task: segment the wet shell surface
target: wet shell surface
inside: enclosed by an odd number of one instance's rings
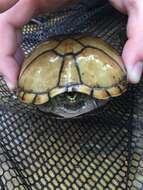
[[[52,38],[42,43],[38,46],[34,50],[25,60],[20,73],[18,83],[18,92],[17,94],[21,101],[31,104],[35,104],[39,105],[48,102],[52,98],[60,94],[67,92],[77,92],[88,95],[99,100],[103,100],[118,96],[125,92],[127,88],[127,82],[126,71],[123,64],[122,60],[118,53],[108,44],[101,39],[96,37],[88,36],[74,36],[62,37],[58,37]]]

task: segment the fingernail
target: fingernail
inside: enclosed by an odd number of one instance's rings
[[[140,80],[142,74],[143,68],[143,62],[140,61],[136,63],[133,67],[129,66],[127,67],[128,73],[128,80],[132,83],[138,83]]]
[[[16,85],[9,81],[10,80],[6,78],[8,77],[4,77],[4,79],[9,89],[10,90],[14,90],[16,87]]]

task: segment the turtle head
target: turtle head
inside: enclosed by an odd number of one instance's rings
[[[47,103],[39,106],[39,109],[42,111],[46,112],[50,112],[63,117],[66,118],[70,118],[78,116],[84,114],[93,110],[99,107],[104,105],[107,101],[103,100],[105,101],[98,100],[88,95],[77,92],[67,92],[56,96],[53,98]]]

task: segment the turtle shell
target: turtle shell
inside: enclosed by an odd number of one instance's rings
[[[42,43],[38,46],[34,50],[25,60],[20,73],[18,83],[18,96],[22,101],[26,103],[39,104],[43,104],[49,101],[49,99],[54,97],[62,93],[69,92],[77,92],[89,95],[97,99],[105,100],[111,97],[119,96],[126,91],[127,87],[127,82],[126,71],[123,64],[122,60],[118,53],[108,44],[101,39],[96,37],[88,36],[73,36],[52,38],[47,41]]]

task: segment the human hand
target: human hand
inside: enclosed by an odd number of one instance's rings
[[[0,8],[1,6],[0,12],[2,12],[0,15],[0,75],[4,75],[3,76],[10,90],[11,89],[12,90],[16,88],[18,73],[19,75],[20,66],[23,61],[24,57],[24,54],[20,47],[21,43],[21,38],[22,38],[20,30],[26,23],[28,23],[31,18],[36,15],[44,12],[51,11],[55,9],[57,9],[69,3],[76,1],[77,0],[60,0],[62,1],[56,0],[15,0],[11,1],[7,0],[0,0]],[[3,10],[8,10],[6,11]]]
[[[120,11],[128,14],[127,33],[128,40],[127,41],[123,49],[122,56],[124,62],[127,69],[128,76],[128,80],[132,83],[138,83],[142,74],[143,68],[143,1],[141,0],[109,0],[115,8],[116,8]]]
[[[17,0],[10,0],[12,1],[8,0],[0,0],[0,13],[1,13],[5,11],[11,7],[19,1]]]

